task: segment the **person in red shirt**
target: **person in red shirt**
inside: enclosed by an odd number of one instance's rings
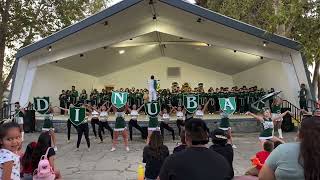
[[[274,148],[274,145],[272,141],[266,141],[263,145],[264,150],[256,153],[256,155],[251,158],[252,164],[253,165],[245,174],[245,175],[258,176],[259,172],[261,169],[266,160]]]

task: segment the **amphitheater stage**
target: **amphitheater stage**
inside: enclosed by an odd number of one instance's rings
[[[231,127],[233,132],[245,133],[258,132],[260,129],[260,124],[253,118],[249,116],[237,114],[233,114],[235,115],[230,116],[230,121]],[[66,133],[67,131],[67,122],[68,116],[60,115],[55,115],[53,118],[53,124],[55,128],[55,131],[59,133]],[[212,130],[218,127],[220,120],[220,115],[216,114],[207,114],[204,116],[204,120],[207,124],[211,131]],[[40,132],[43,125],[43,121],[44,117],[40,115],[36,115],[36,130]],[[140,115],[138,119],[138,124],[142,127],[146,127],[148,126],[148,122],[147,117],[146,115]],[[171,127],[175,128],[175,132],[179,132],[178,131],[176,124],[176,120],[174,116],[172,116],[170,121]],[[114,127],[115,118],[114,115],[110,115],[109,118],[109,123],[111,127]],[[130,119],[130,115],[126,115],[125,118],[127,123],[128,123]],[[72,127],[72,133],[76,133],[76,129]],[[133,133],[136,135],[137,131],[134,127]],[[91,118],[89,116],[89,122]]]

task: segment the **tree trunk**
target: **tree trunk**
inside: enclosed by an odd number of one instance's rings
[[[12,3],[12,0],[7,0],[5,4],[2,4],[1,9],[0,9],[2,21],[0,24],[0,71],[0,97],[1,105],[0,107],[2,107],[2,101],[4,92],[6,88],[5,82],[5,78],[3,72],[5,56],[6,37],[6,36],[8,32],[8,24],[10,15],[9,13],[9,9]]]
[[[319,97],[319,94],[318,93],[320,89],[319,87],[320,87],[318,83],[320,76],[319,69],[320,71],[320,61],[318,60],[316,60],[315,63],[315,67],[313,73],[312,86],[314,90],[314,94],[317,98],[317,93]]]
[[[278,24],[276,27],[276,34],[283,36],[286,36],[286,28],[285,24]],[[281,6],[281,0],[273,0],[273,4],[274,12],[275,16],[279,15],[279,13]]]
[[[317,96],[316,96],[319,101],[320,97],[320,87],[319,89],[320,85],[320,76],[318,76],[317,83],[317,88],[318,86],[317,91]]]

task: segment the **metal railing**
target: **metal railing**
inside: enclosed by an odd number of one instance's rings
[[[4,104],[2,108],[0,110],[0,121],[4,120],[5,119],[11,119],[14,114],[14,108],[11,107],[14,107],[14,104]]]
[[[295,105],[290,102],[286,100],[282,100],[282,108],[286,108],[290,109],[290,110],[292,114],[292,118],[294,118],[300,125],[300,123],[302,119],[303,114],[301,112],[300,108],[296,107]]]

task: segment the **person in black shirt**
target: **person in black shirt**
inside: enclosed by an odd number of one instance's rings
[[[308,111],[307,102],[307,98],[308,92],[305,86],[305,84],[301,84],[301,87],[299,93],[299,99],[300,109],[304,109],[304,110]]]
[[[225,131],[221,129],[216,129],[212,132],[211,136],[213,145],[212,145],[208,148],[220,154],[225,157],[225,158],[229,163],[229,164],[232,169],[232,175],[234,174],[233,169],[233,160],[234,154],[232,145],[228,143],[228,139],[227,135]]]
[[[185,139],[185,131],[183,127],[180,134],[181,144],[177,146],[174,148],[173,153],[176,153],[181,151],[187,148],[187,145]]]
[[[160,180],[223,180],[227,180],[232,179],[233,175],[232,170],[227,160],[221,155],[207,148],[206,145],[209,141],[209,136],[207,130],[208,129],[206,124],[203,120],[199,119],[192,119],[187,122],[185,126],[186,136],[186,143],[188,147],[184,150],[178,153],[173,154],[166,159],[161,169],[159,177]]]
[[[62,93],[59,95],[60,107],[65,108],[67,108],[67,96],[65,90],[62,90]],[[61,115],[65,115],[65,111],[61,109]]]
[[[150,138],[149,145],[145,146],[143,152],[143,163],[146,163],[145,170],[145,178],[148,180],[153,180],[157,179],[158,176],[162,165],[166,157],[169,156],[169,151],[167,146],[163,145],[163,139],[159,131],[153,131]]]

